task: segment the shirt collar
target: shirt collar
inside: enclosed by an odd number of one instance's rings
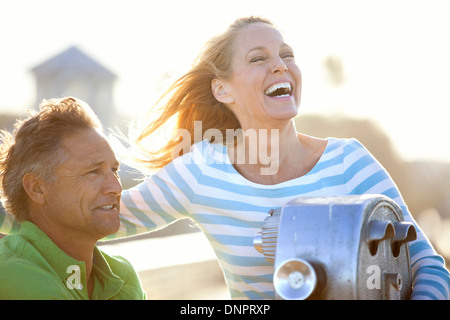
[[[74,288],[70,290],[77,290],[78,294],[87,297],[86,270],[84,261],[80,261],[71,257],[56,245],[47,235],[47,234],[34,224],[28,221],[23,221],[19,234],[32,244],[39,252],[49,265],[57,274],[61,280],[66,284],[73,271],[70,267],[79,266],[80,273],[81,289]],[[108,299],[117,293],[124,283],[118,276],[113,273],[108,262],[102,252],[95,246],[93,256],[94,254],[93,266],[91,274],[94,278],[94,288],[92,296],[93,299]]]

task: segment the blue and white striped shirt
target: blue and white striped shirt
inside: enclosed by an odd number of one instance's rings
[[[442,257],[437,254],[410,214],[396,186],[386,171],[356,139],[341,139],[329,138],[326,149],[318,162],[311,171],[301,177],[275,185],[262,185],[247,180],[237,172],[228,158],[226,146],[203,141],[194,145],[189,153],[177,158],[154,175],[148,177],[141,183],[132,189],[122,192],[121,229],[112,237],[120,237],[138,234],[168,225],[178,219],[187,218],[194,220],[207,237],[217,256],[233,299],[274,299],[273,276],[273,264],[267,262],[262,254],[256,251],[253,244],[254,235],[260,231],[264,220],[270,210],[280,208],[290,200],[300,197],[334,196],[368,194],[382,194],[392,199],[402,208],[405,220],[415,223],[418,232],[417,239],[410,243],[410,250],[413,280],[413,299],[449,299],[450,278]]]
[[[274,185],[262,185],[247,180],[236,171],[229,159],[225,146],[204,141],[195,144],[189,153],[177,158],[155,174],[147,177],[139,185],[123,192],[121,207],[121,225],[119,231],[107,239],[135,235],[166,226],[178,219],[187,218],[194,220],[207,237],[213,248],[224,273],[231,297],[235,299],[274,299],[273,277],[274,267],[253,246],[254,235],[260,231],[264,220],[270,210],[280,208],[290,200],[300,197],[334,196],[368,194],[382,194],[391,198],[402,208],[405,220],[415,223],[417,230],[417,239],[409,244],[413,281],[412,299],[450,299],[450,277],[442,257],[437,254],[410,214],[396,186],[386,171],[357,140],[329,138],[326,149],[316,165],[304,176]],[[19,224],[11,217],[0,214],[0,232],[9,233],[18,229]]]

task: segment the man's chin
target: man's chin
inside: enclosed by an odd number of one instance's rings
[[[115,217],[111,217],[108,219],[102,219],[102,221],[97,223],[96,230],[97,228],[99,239],[101,239],[115,233],[119,231],[120,225],[120,220],[118,215]]]

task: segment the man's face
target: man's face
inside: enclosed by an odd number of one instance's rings
[[[75,235],[84,236],[94,239],[99,239],[117,231],[119,227],[119,210],[120,196],[122,189],[118,174],[119,164],[107,140],[93,129],[85,129],[63,139],[62,144],[68,157],[66,161],[55,170],[55,179],[51,182],[46,184],[47,194],[46,192],[45,213],[48,218],[53,220],[54,224]]]

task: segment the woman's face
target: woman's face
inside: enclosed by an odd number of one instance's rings
[[[281,33],[270,25],[263,23],[254,23],[244,28],[236,38],[234,44],[233,70],[231,78],[222,82],[225,91],[229,94],[228,99],[225,103],[230,107],[240,121],[243,128],[254,127],[267,127],[280,120],[289,120],[297,115],[301,94],[301,72],[295,62],[293,49],[285,43]]]

